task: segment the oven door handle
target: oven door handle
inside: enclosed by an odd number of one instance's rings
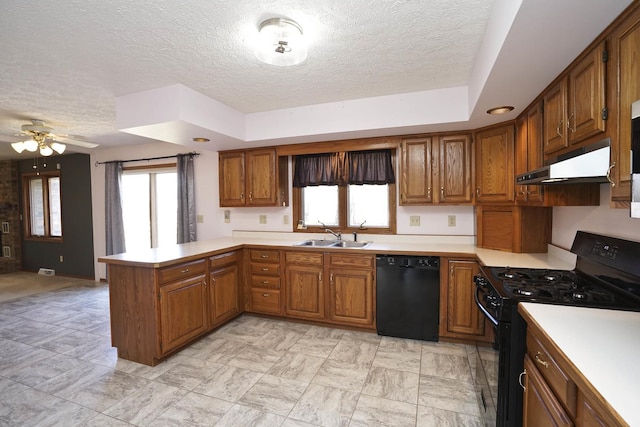
[[[487,310],[482,304],[480,301],[479,297],[480,289],[480,285],[476,283],[476,290],[474,294],[476,304],[481,311],[490,322],[496,327],[498,326],[498,322]]]

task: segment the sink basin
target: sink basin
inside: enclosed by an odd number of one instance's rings
[[[319,247],[328,247],[333,246],[336,242],[337,241],[327,240],[320,240],[310,239],[312,240],[307,240],[296,244],[296,246],[300,246]]]
[[[336,241],[332,247],[353,248],[362,248],[366,247],[372,243],[373,242],[364,242],[344,241]]]
[[[339,240],[341,241],[331,240],[321,240],[311,239],[295,244],[295,246],[314,247],[329,247],[352,248],[363,248],[368,246],[373,242],[358,242]]]

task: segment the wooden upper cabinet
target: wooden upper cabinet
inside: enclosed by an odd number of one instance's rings
[[[613,182],[611,186],[611,198],[613,202],[630,202],[631,194],[630,176],[631,172],[630,162],[631,148],[631,104],[640,98],[640,60],[640,7],[636,7],[620,24],[616,26],[611,36],[610,51],[610,68],[614,74],[609,80],[609,98],[613,106],[611,113],[611,161],[613,166],[611,170],[611,178]]]
[[[544,154],[550,155],[606,131],[605,122],[607,115],[605,90],[606,84],[606,65],[607,55],[604,41],[589,52],[569,69],[568,74],[546,92],[543,97],[544,107]]]
[[[469,135],[462,135],[460,136],[443,136],[439,138],[439,190],[438,194],[440,203],[471,203],[472,199],[471,168],[471,139]]]
[[[605,132],[605,119],[608,114],[606,109],[605,82],[606,71],[605,67],[608,53],[606,51],[604,42],[602,42],[574,66],[570,70],[568,77],[568,115],[567,120],[568,138],[569,144],[576,144],[592,136]]]
[[[514,126],[510,123],[508,124],[481,130],[476,133],[475,141],[476,193],[476,202],[481,203],[491,203],[514,202],[515,177],[514,172]]]
[[[469,135],[454,135],[438,136],[428,136],[403,139],[401,148],[402,152],[401,161],[401,188],[400,205],[423,205],[435,203],[450,204],[471,203],[472,199],[471,172],[471,139]]]
[[[275,148],[265,148],[252,150],[228,152],[220,152],[219,157],[219,171],[220,207],[248,206],[288,206],[288,178],[287,157],[278,157]]]
[[[245,206],[245,152],[227,152],[225,153],[219,153],[219,178],[220,200],[220,207]]]
[[[433,172],[432,149],[432,137],[423,137],[421,138],[413,138],[403,139],[401,149],[402,153],[401,158],[401,188],[400,205],[421,205],[433,202]]]
[[[542,100],[534,105],[517,120],[516,125],[515,174],[516,176],[539,168],[543,166],[543,154],[542,123],[543,119],[542,108]],[[543,201],[543,187],[539,185],[516,185],[516,202],[519,204],[529,204]]]

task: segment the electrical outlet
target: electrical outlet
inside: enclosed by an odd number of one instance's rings
[[[267,215],[259,215],[259,223],[262,224],[267,224]]]
[[[224,210],[224,222],[226,223],[230,223],[230,210]]]
[[[289,224],[289,215],[283,215],[283,224],[285,225]]]
[[[454,215],[449,215],[448,218],[448,226],[451,227],[455,227],[456,225],[456,216]]]
[[[63,255],[60,255],[59,258],[59,262],[62,263],[64,262],[64,258]]]
[[[196,222],[199,223],[203,223],[203,215],[196,215]]]
[[[410,226],[420,226],[420,216],[410,216]]]

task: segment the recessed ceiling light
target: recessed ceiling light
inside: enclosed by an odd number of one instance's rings
[[[195,137],[191,139],[193,140],[191,141],[203,143],[205,142],[209,142],[210,140],[210,139],[202,137]]]
[[[492,108],[488,110],[487,111],[488,114],[497,115],[504,114],[512,111],[515,108],[512,106],[502,106],[498,107]]]

